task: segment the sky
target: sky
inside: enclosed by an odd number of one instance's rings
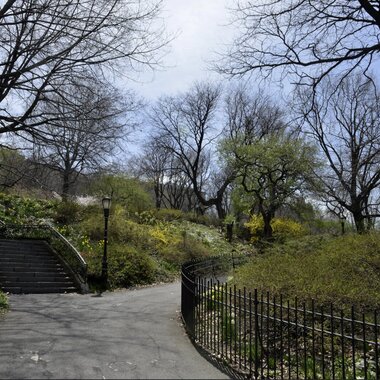
[[[147,70],[140,75],[138,82],[128,83],[139,95],[149,100],[155,100],[161,95],[166,94],[170,95],[185,91],[196,81],[211,78],[220,79],[219,75],[207,70],[211,58],[215,56],[216,51],[222,51],[224,45],[232,40],[233,28],[229,25],[230,15],[226,6],[231,5],[231,0],[165,0],[162,14],[169,34],[178,36],[170,43],[170,51],[163,61],[165,68],[154,72]]]

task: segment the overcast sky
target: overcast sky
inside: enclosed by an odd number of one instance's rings
[[[154,100],[162,94],[171,94],[186,90],[196,80],[208,79],[212,77],[218,78],[217,74],[207,71],[208,63],[217,50],[222,51],[223,45],[232,40],[233,32],[232,26],[228,26],[230,16],[227,7],[231,0],[165,0],[163,15],[169,34],[179,34],[171,44],[170,52],[164,59],[165,69],[157,72],[146,71],[140,75],[140,83],[133,83],[132,86],[137,93],[150,100]]]

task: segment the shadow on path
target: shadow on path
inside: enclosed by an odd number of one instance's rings
[[[106,379],[113,378],[136,379],[214,379],[237,378],[230,373],[223,371],[220,365],[203,354],[194,347],[184,330],[179,320],[180,287],[178,283],[133,290],[84,295],[74,294],[16,295],[10,296],[10,311],[0,319],[0,378],[21,379],[40,378],[81,379]],[[218,368],[209,363],[217,364]]]

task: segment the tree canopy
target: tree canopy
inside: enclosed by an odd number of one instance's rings
[[[239,76],[257,71],[264,76],[272,75],[273,70],[278,69],[281,74],[295,74],[298,82],[315,86],[324,77],[330,73],[340,71],[344,76],[359,67],[364,73],[373,64],[380,51],[380,5],[378,0],[320,0],[316,1],[300,0],[266,0],[260,1],[238,0],[234,12],[235,20],[239,30],[238,35],[221,62],[217,66],[219,72]]]
[[[139,65],[153,66],[159,62],[161,49],[167,42],[159,23],[153,23],[160,11],[161,1],[110,0],[7,0],[0,2],[0,64],[0,135],[5,133],[34,135],[36,129],[45,123],[47,115],[36,111],[37,105],[59,94],[60,102],[70,102],[70,94],[66,94],[62,87],[64,83],[74,77],[82,80],[84,69],[91,70],[96,76],[106,78],[110,76],[110,69],[117,67],[123,68],[124,75],[128,75]]]

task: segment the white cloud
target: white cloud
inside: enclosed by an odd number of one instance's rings
[[[217,50],[222,50],[222,46],[231,40],[233,31],[228,25],[229,13],[226,7],[228,0],[165,0],[163,16],[167,25],[168,32],[172,34],[178,33],[178,37],[171,43],[171,51],[166,57],[164,63],[167,68],[163,71],[142,73],[139,78],[142,83],[132,84],[133,88],[144,97],[152,100],[163,94],[170,94],[185,90],[195,81],[217,76],[216,74],[207,71],[208,63]]]

